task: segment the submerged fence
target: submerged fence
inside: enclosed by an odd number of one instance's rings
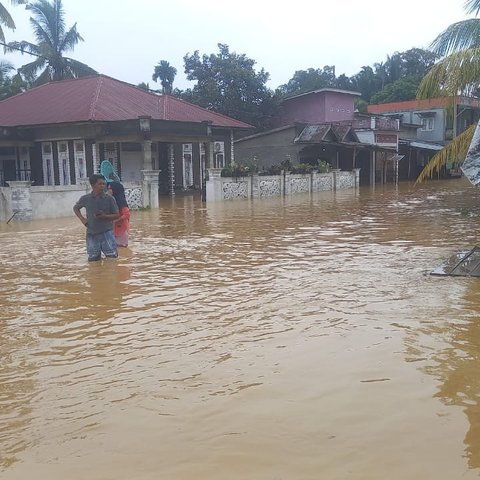
[[[221,169],[209,169],[209,179],[206,183],[206,202],[240,199],[257,198],[287,195],[291,194],[355,188],[359,186],[359,176],[360,168],[349,171],[334,170],[328,173],[292,174],[288,172],[278,175],[265,176],[261,175],[254,175],[242,177],[221,177]]]

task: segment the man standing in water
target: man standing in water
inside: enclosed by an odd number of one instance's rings
[[[73,208],[74,213],[87,228],[86,239],[86,245],[88,256],[88,261],[91,262],[100,260],[102,251],[107,258],[118,258],[117,246],[113,232],[113,221],[119,218],[119,210],[114,198],[105,192],[106,184],[104,177],[98,174],[93,174],[89,179],[92,188],[92,192],[81,197]],[[86,211],[86,217],[80,212],[83,207]]]

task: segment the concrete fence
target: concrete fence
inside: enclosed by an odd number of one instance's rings
[[[0,187],[0,222],[30,220],[64,217],[73,215],[73,206],[82,195],[90,192],[91,188],[87,181],[80,185],[48,186],[32,186],[30,181],[8,181],[9,187]],[[150,194],[150,185],[134,184],[125,183],[125,190],[127,201],[131,210],[149,206],[158,207],[158,194],[156,204],[151,205],[155,200],[154,196]],[[148,197],[144,194],[146,190]]]
[[[359,187],[359,175],[360,169],[355,169],[351,172],[347,171],[334,170],[328,173],[292,174],[287,172],[283,174],[267,176],[254,175],[243,177],[221,177],[221,169],[209,169],[209,179],[206,184],[206,198],[207,202],[238,199],[257,198],[323,191],[355,188]]]

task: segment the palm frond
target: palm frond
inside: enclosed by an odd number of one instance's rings
[[[36,78],[33,84],[34,86],[38,86],[49,82],[52,81],[52,75],[50,70],[51,70],[49,66],[47,66],[43,72]]]
[[[6,77],[8,73],[12,71],[14,68],[13,64],[8,61],[4,60],[0,60],[0,82],[5,80]]]
[[[6,27],[10,29],[15,29],[15,24],[12,17],[3,5],[4,4],[0,3],[0,23],[4,25]]]
[[[33,17],[30,18],[34,32],[38,42],[48,42],[56,49],[60,43],[59,39],[63,36],[65,27],[64,18],[64,11],[60,0],[55,0],[51,3],[47,0],[38,0],[32,3],[28,3],[26,8],[32,12]]]
[[[28,53],[32,53],[35,55],[39,55],[40,53],[37,45],[35,45],[29,42],[23,41],[19,42],[13,41],[15,42],[10,42],[3,48],[7,52],[13,52],[20,51],[22,54],[26,52]]]
[[[480,1],[478,0],[466,0],[464,5],[465,11],[466,9],[467,14],[472,14],[477,15],[480,10]]]
[[[473,85],[477,85],[480,79],[480,47],[477,47],[454,53],[446,57],[433,66],[421,81],[417,91],[417,98],[431,98],[439,96],[455,95]]]
[[[452,24],[443,32],[437,36],[435,40],[431,43],[430,48],[432,51],[440,56],[444,56],[454,52],[480,46],[480,19],[472,18]]]
[[[69,58],[64,57],[65,63],[67,68],[71,75],[70,79],[71,78],[76,78],[89,75],[93,75],[99,72],[85,64],[79,61]]]
[[[473,124],[463,132],[452,140],[447,146],[434,155],[426,165],[418,177],[415,184],[421,183],[430,178],[437,172],[439,172],[448,162],[452,162],[455,165],[460,165],[465,158],[476,128],[476,124]]]
[[[48,30],[48,26],[43,25],[43,24],[34,18],[31,17],[29,20],[36,39],[39,44],[42,43],[50,45],[52,49],[55,49],[55,41],[54,37],[50,31]]]
[[[37,72],[37,71],[44,67],[46,63],[46,60],[42,58],[38,58],[30,63],[24,65],[18,69],[19,74],[28,81],[32,82]]]
[[[76,22],[62,38],[59,47],[59,51],[65,52],[73,50],[75,45],[77,45],[79,41],[85,41],[78,32],[76,26]]]
[[[3,5],[0,2],[0,41],[5,42],[5,38],[3,30],[1,27],[2,25],[10,29],[15,29],[15,25],[13,19]]]

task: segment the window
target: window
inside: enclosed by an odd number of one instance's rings
[[[421,130],[424,131],[430,131],[434,130],[434,118],[432,117],[426,117],[421,119],[421,126],[422,124]]]
[[[76,184],[80,184],[80,180],[87,177],[85,157],[84,153],[85,149],[84,141],[74,141],[74,153],[75,175]]]
[[[224,168],[225,164],[224,159],[225,150],[225,146],[224,142],[219,141],[214,143],[214,168]]]
[[[193,186],[193,169],[192,152],[193,154],[192,144],[182,144],[183,158],[183,187],[186,188]]]
[[[54,185],[54,174],[52,148],[51,142],[43,142],[42,145],[42,163],[43,169],[44,185]]]
[[[68,144],[65,140],[57,144],[58,154],[58,164],[60,185],[71,185],[70,174],[70,166],[69,157]]]

